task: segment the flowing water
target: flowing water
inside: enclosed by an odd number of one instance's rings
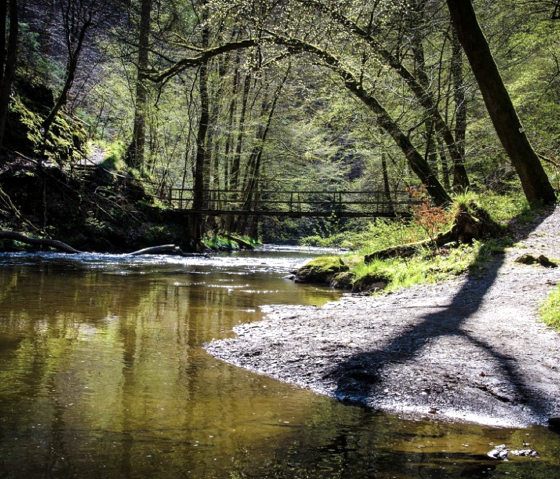
[[[339,293],[327,288],[296,284],[281,278],[318,252],[272,249],[259,252],[218,255],[211,258],[143,257],[108,255],[0,254],[0,478],[264,478],[410,478],[509,477],[560,478],[560,436],[540,427],[519,430],[401,420],[393,416],[374,414],[229,365],[210,357],[202,348],[203,343],[232,335],[231,328],[239,323],[261,320],[260,306],[271,304],[320,304],[339,298]],[[516,458],[508,462],[495,462],[484,456],[493,443],[520,449],[524,440],[540,453],[541,459]]]

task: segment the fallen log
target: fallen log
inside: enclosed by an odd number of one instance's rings
[[[168,244],[166,245],[162,245],[151,247],[146,248],[130,253],[130,255],[136,255],[157,254],[165,254],[184,255],[184,254],[180,247],[173,244]]]
[[[81,253],[81,251],[75,249],[63,242],[56,240],[51,239],[33,238],[27,236],[21,233],[16,232],[12,231],[0,231],[0,239],[9,239],[32,245],[37,246],[46,246],[51,247],[64,252],[72,254]]]

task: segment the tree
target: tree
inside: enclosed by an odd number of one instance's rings
[[[109,11],[109,3],[105,0],[58,0],[58,5],[61,15],[64,43],[66,50],[66,57],[65,78],[63,86],[53,107],[42,123],[43,137],[46,139],[54,121],[59,112],[66,104],[68,100],[68,95],[73,85],[78,68],[80,58],[85,46],[86,38],[90,31],[100,25]]]
[[[0,104],[0,149],[2,145],[9,108],[12,84],[14,80],[17,60],[18,38],[18,13],[17,0],[9,0],[8,6],[5,0],[0,3]],[[6,25],[8,18],[10,25],[6,51],[4,47],[6,44]],[[0,164],[2,159],[0,150]]]
[[[547,205],[556,202],[556,196],[554,191],[536,153],[530,143],[512,102],[493,57],[486,39],[479,25],[472,5],[471,0],[447,0],[452,22],[455,28],[460,42],[466,54],[481,91],[486,107],[499,138],[513,164],[520,179],[527,201],[541,201]]]
[[[149,45],[151,25],[152,0],[141,0],[141,7],[140,22],[138,40],[138,62],[137,67],[136,90],[133,133],[131,142],[127,152],[126,159],[128,166],[138,168],[144,166],[144,160],[146,136],[146,104],[147,98],[146,75],[149,64]]]

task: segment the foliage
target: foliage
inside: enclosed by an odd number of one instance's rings
[[[103,168],[114,171],[122,170],[125,166],[124,158],[126,151],[126,147],[122,141],[114,141],[107,146],[105,150],[105,156],[103,160],[100,164]]]
[[[202,177],[204,189],[238,189],[240,198],[251,197],[255,190],[364,190],[382,192],[389,197],[406,186],[422,197],[413,222],[377,221],[371,222],[294,219],[261,219],[261,230],[251,230],[247,222],[238,221],[233,228],[237,234],[248,233],[273,241],[288,241],[307,234],[302,243],[374,251],[391,245],[433,238],[445,225],[445,211],[431,208],[408,158],[384,120],[391,119],[421,158],[427,159],[434,176],[451,191],[454,170],[451,150],[434,121],[437,111],[457,146],[462,148],[467,171],[476,199],[500,224],[523,211],[529,219],[531,212],[519,189],[515,174],[494,132],[466,60],[454,53],[448,13],[442,2],[340,2],[334,10],[327,0],[259,3],[251,0],[154,2],[150,37],[149,78],[139,83],[147,90],[145,123],[146,135],[145,164],[129,173],[137,178],[151,178],[154,193],[195,186],[197,153],[204,153]],[[535,7],[536,2],[524,2],[510,10],[501,1],[476,4],[477,13],[509,90],[534,145],[547,162],[550,174],[558,176],[560,105],[559,45],[557,25]],[[95,142],[109,144],[103,167],[119,170],[131,143],[137,86],[139,2],[117,5],[89,38],[68,103],[68,111],[85,120]],[[41,122],[53,105],[52,91],[42,91],[39,100],[32,90],[46,86],[59,91],[65,74],[66,51],[61,18],[46,3],[34,1],[21,26],[19,76],[11,107],[10,132],[19,125],[25,128],[9,147],[31,157],[42,152]],[[46,143],[48,156],[63,165],[85,154],[85,128],[77,128],[72,115],[61,114]],[[185,60],[196,58],[202,50],[249,38],[258,30],[267,40],[260,45],[231,50],[207,60],[207,83],[201,86],[200,61],[157,83],[153,78]],[[202,89],[208,93],[208,132],[203,142],[196,136],[202,121]],[[466,136],[460,138],[459,110],[466,107]],[[357,92],[378,103],[386,113],[385,117],[371,108]],[[296,47],[281,42],[287,38],[300,42]],[[358,34],[367,27],[373,36]],[[425,105],[432,98],[433,109]]]
[[[441,206],[433,206],[426,194],[426,186],[422,184],[419,188],[409,187],[407,191],[416,203],[412,207],[412,213],[415,223],[421,227],[430,240],[434,249],[437,249],[436,238],[437,234],[443,230],[441,229],[450,222],[451,214]]]
[[[556,289],[551,292],[547,298],[541,305],[539,311],[540,316],[543,321],[548,325],[559,330],[560,330],[560,286],[557,286]]]

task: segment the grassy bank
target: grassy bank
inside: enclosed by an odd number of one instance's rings
[[[344,231],[327,238],[321,238],[316,236],[305,238],[302,244],[309,245],[347,248],[352,251],[342,256],[342,260],[349,268],[342,286],[351,287],[356,291],[367,290],[367,285],[382,282],[386,283],[385,291],[389,291],[422,283],[433,283],[480,268],[492,255],[503,253],[504,248],[513,244],[510,226],[529,221],[533,218],[534,212],[526,201],[518,194],[503,196],[492,194],[476,195],[470,193],[456,198],[455,204],[449,207],[447,215],[442,215],[438,224],[427,224],[425,217],[431,215],[430,211],[416,212],[412,219],[398,221],[382,219],[378,219],[357,232]],[[438,233],[446,230],[450,227],[459,203],[463,203],[474,202],[489,213],[492,221],[498,225],[498,234],[492,238],[484,239],[467,244],[450,244],[437,248],[429,244]],[[404,245],[418,242],[428,240],[426,245],[418,249],[417,254],[407,258],[372,259],[368,262],[363,260],[366,256],[393,246]],[[340,286],[336,280],[330,283]]]

